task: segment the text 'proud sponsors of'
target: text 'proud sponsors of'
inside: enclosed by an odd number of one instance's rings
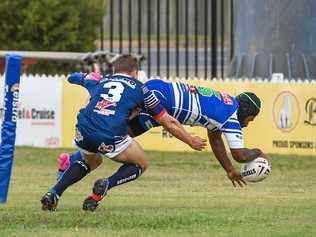
[[[273,104],[273,110],[272,112],[274,120],[274,124],[278,131],[282,139],[276,139],[272,140],[272,145],[275,149],[296,150],[310,150],[313,155],[316,150],[316,98],[312,96],[314,92],[308,93],[308,90],[293,91],[287,90],[282,90],[275,98]],[[300,136],[296,135],[303,131],[305,131],[305,136]]]
[[[297,149],[316,149],[316,141],[297,141],[279,140],[273,140],[272,143],[275,148],[280,148]]]

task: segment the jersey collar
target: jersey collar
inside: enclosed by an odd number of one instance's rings
[[[122,76],[126,77],[133,78],[133,77],[127,74],[121,73],[114,73],[116,74],[112,74],[112,76]]]

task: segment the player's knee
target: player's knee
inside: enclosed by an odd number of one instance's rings
[[[94,164],[95,168],[96,168],[100,165],[102,164],[103,160],[100,156],[98,159],[95,159]]]
[[[102,159],[101,159],[94,161],[89,164],[90,168],[91,171],[95,169],[102,163]]]
[[[140,164],[138,164],[142,170],[143,173],[148,167],[149,166],[149,162],[146,160],[142,160],[144,161],[140,162]]]
[[[101,164],[102,164],[102,160],[103,161],[101,157],[99,156],[92,156],[90,155],[86,156],[85,154],[84,159],[87,164],[88,164],[91,171],[95,169]]]

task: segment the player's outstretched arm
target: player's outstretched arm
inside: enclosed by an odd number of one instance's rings
[[[235,160],[238,162],[243,163],[251,161],[258,157],[262,157],[266,158],[266,156],[261,150],[256,148],[254,149],[243,148],[240,148],[236,149],[231,149],[231,152],[234,159]]]
[[[239,172],[236,171],[228,157],[223,140],[222,141],[221,133],[220,131],[210,132],[208,130],[208,136],[210,145],[215,156],[219,162],[226,172],[228,177],[231,181],[234,186],[236,186],[236,182],[241,188],[246,183],[242,178]]]
[[[96,86],[102,78],[102,77],[100,74],[92,72],[88,74],[85,74],[81,72],[74,72],[76,73],[71,73],[67,79],[69,83],[78,85],[82,86],[87,89],[90,95],[91,95]]]
[[[191,136],[177,120],[171,116],[166,112],[163,115],[158,118],[155,118],[165,129],[177,138],[187,144],[192,148],[196,150],[201,151],[206,145],[206,140],[201,138],[197,136]]]

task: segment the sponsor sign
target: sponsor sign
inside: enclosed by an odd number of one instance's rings
[[[300,112],[300,106],[299,101],[295,94],[294,94],[290,91],[281,91],[277,96],[274,101],[273,106],[273,117],[275,126],[283,132],[287,132],[289,133],[294,130],[297,126],[299,122]]]
[[[89,95],[86,89],[80,86],[75,85],[68,83],[65,79],[62,82],[62,147],[73,147],[73,141],[76,136],[78,139],[78,134],[76,134],[76,130],[75,126],[77,121],[77,115],[79,111],[86,103]]]
[[[193,81],[189,83],[214,89],[235,96],[244,91],[251,91],[257,94],[260,98],[262,102],[262,108],[260,113],[257,118],[244,129],[245,146],[251,148],[261,148],[265,153],[288,154],[316,155],[316,100],[315,96],[316,88],[316,84],[282,83],[264,83],[237,81],[223,82],[225,81]],[[161,128],[154,128],[142,136],[137,139],[145,149],[167,151],[193,151],[190,147],[173,137],[167,132]],[[185,127],[192,134],[198,135],[207,139],[207,134],[206,129],[194,127]]]
[[[19,101],[14,108],[14,117],[17,121],[16,138],[16,145],[46,147],[61,147],[61,122],[62,88],[61,77],[39,77],[22,75],[21,77]],[[4,110],[2,103],[0,106],[0,111]],[[0,85],[0,92],[4,90],[1,90],[2,82]]]
[[[184,82],[200,86],[198,90],[208,94],[214,91],[205,89],[210,88],[220,92],[235,96],[244,91],[250,91],[256,93],[262,102],[262,108],[260,113],[257,118],[244,129],[245,146],[251,148],[261,148],[265,153],[295,154],[316,155],[316,84],[296,83],[270,83],[243,81],[199,81],[195,80],[190,82],[186,81]],[[83,106],[88,94],[84,89],[77,86],[70,85],[65,82],[63,86],[63,146],[68,147],[72,146],[72,142],[75,130],[76,116],[81,106]],[[145,134],[137,138],[143,148],[149,150],[172,151],[193,151],[190,147],[177,139],[163,129],[159,127],[152,129]],[[197,127],[185,127],[192,134],[207,138],[207,133],[205,128]],[[225,103],[230,103],[229,100]]]
[[[312,97],[308,99],[305,104],[305,113],[306,117],[304,123],[305,125],[314,127],[315,125],[316,127],[316,97]]]

